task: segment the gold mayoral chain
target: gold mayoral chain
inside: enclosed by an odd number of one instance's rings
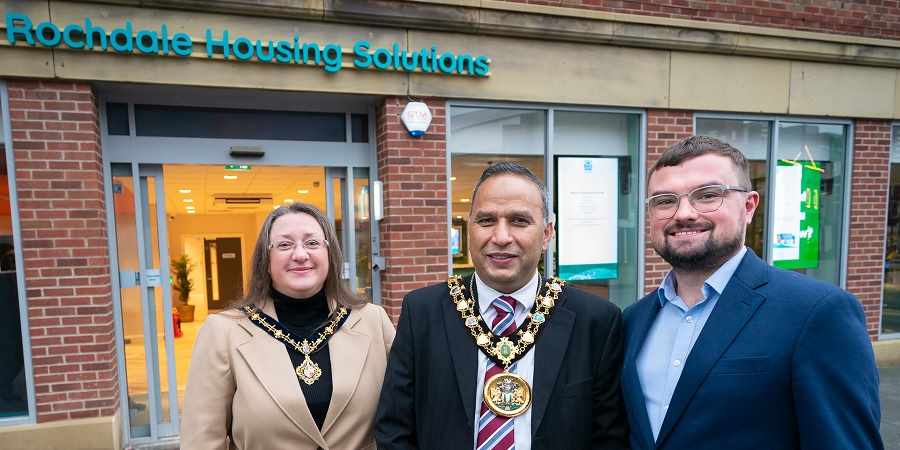
[[[283,342],[288,349],[295,350],[305,356],[303,362],[294,369],[298,378],[308,385],[314,384],[322,375],[322,371],[318,364],[311,360],[310,355],[315,352],[338,330],[349,313],[348,307],[339,306],[330,320],[314,341],[305,338],[301,340],[285,329],[283,325],[254,306],[246,305],[241,308],[251,321],[276,339]]]
[[[483,320],[477,309],[478,303],[472,294],[468,299],[465,294],[465,288],[457,275],[448,279],[448,285],[452,301],[479,349],[505,370],[493,376],[484,383],[483,398],[489,409],[499,416],[514,417],[521,415],[530,407],[532,398],[531,388],[523,377],[508,371],[510,366],[527,353],[536,340],[543,324],[547,321],[566,282],[556,278],[549,278],[544,284],[544,289],[538,289],[535,304],[522,325],[513,335],[506,337],[496,336]],[[474,275],[468,290],[474,294]]]

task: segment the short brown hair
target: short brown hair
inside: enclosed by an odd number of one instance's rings
[[[729,158],[737,170],[738,180],[742,187],[752,190],[748,161],[741,151],[734,147],[717,139],[705,136],[691,136],[667,148],[649,171],[647,177],[648,182],[655,171],[665,167],[678,166],[691,159],[708,154],[723,156]]]
[[[302,203],[295,203],[285,206],[280,206],[270,213],[263,223],[253,252],[249,292],[238,305],[253,304],[260,307],[271,298],[273,286],[271,280],[269,255],[270,249],[270,235],[273,224],[278,218],[288,214],[305,214],[313,217],[323,230],[327,244],[329,267],[324,286],[325,293],[330,305],[341,305],[353,308],[363,305],[366,301],[356,296],[341,278],[341,272],[343,265],[343,259],[339,241],[327,217],[318,209],[314,206]]]

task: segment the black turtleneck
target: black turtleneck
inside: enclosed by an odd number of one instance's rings
[[[278,322],[285,326],[297,338],[313,341],[317,338],[319,329],[325,325],[329,318],[330,312],[326,297],[323,289],[313,296],[306,299],[297,299],[279,292],[273,288],[272,295]],[[321,429],[325,419],[332,396],[333,390],[329,349],[326,341],[309,357],[322,369],[322,375],[314,384],[309,385],[297,378],[309,409],[317,425]],[[294,367],[298,367],[304,359],[303,355],[292,348],[287,349]]]

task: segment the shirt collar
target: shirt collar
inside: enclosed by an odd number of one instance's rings
[[[538,273],[536,271],[531,280],[515,292],[507,294],[502,293],[490,287],[481,280],[477,273],[474,275],[477,292],[480,311],[484,312],[488,310],[495,299],[503,295],[507,295],[512,297],[527,310],[530,310],[534,305],[537,292],[538,282]]]
[[[743,258],[747,251],[747,247],[742,247],[738,252],[723,264],[708,278],[704,281],[704,295],[708,298],[710,293],[709,288],[721,295]],[[674,283],[674,274],[671,270],[664,279],[659,289],[659,301],[661,306],[664,306],[666,301],[671,301],[677,297],[677,292]]]

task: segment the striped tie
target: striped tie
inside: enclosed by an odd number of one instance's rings
[[[482,400],[478,425],[478,430],[476,450],[511,450],[515,449],[514,436],[514,419],[496,415],[489,409],[486,403]],[[509,336],[516,330],[516,326],[513,314],[516,302],[515,298],[508,296],[500,296],[492,302],[492,307],[496,310],[497,314],[492,323],[492,331],[495,335],[504,336]],[[489,359],[484,379],[485,383],[493,376],[504,370]],[[515,364],[510,367],[510,372],[514,372]]]

